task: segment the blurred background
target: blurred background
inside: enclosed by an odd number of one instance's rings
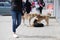
[[[44,0],[45,4],[45,6],[43,12],[44,12],[48,9],[50,9],[51,13],[51,17],[54,17],[60,20],[60,0]],[[9,16],[11,11],[11,0],[0,0],[0,15],[7,16]],[[34,1],[38,1],[36,0],[30,0],[30,2]],[[23,0],[25,1],[27,0]]]

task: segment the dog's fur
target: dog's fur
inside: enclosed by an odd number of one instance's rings
[[[24,15],[23,18],[23,23],[25,19],[28,19],[29,21],[30,26],[31,25],[30,22],[32,18],[36,17],[38,20],[37,22],[40,22],[44,19],[45,20],[47,24],[46,23],[47,27],[49,23],[49,18],[51,15],[49,12],[48,15],[42,15],[38,14],[40,15],[36,14],[29,14],[28,16]],[[33,22],[32,26],[34,24]]]
[[[45,20],[47,24],[46,24],[48,27],[49,23],[49,17],[52,15],[50,14],[46,15],[43,15],[45,16],[39,15],[37,16],[38,22],[40,22],[44,19]]]
[[[28,14],[28,17],[25,12],[24,16],[22,16],[23,21],[24,23],[25,19],[29,20],[29,25],[31,20],[31,19],[39,14]]]

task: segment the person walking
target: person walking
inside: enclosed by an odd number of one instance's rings
[[[31,2],[30,4],[29,0],[26,0],[25,7],[27,14],[26,15],[28,16],[31,10]]]
[[[38,8],[40,12],[41,15],[42,13],[43,7],[45,7],[45,4],[43,0],[38,0],[39,8]]]
[[[22,10],[22,0],[12,0],[11,2],[12,6],[11,9],[12,7],[11,11],[12,21],[12,25],[13,37],[18,37],[17,33],[16,35],[16,30],[19,26],[21,23],[21,16],[23,15]]]

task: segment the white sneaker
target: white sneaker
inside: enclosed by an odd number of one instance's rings
[[[18,35],[17,34],[13,34],[13,37],[18,38]]]

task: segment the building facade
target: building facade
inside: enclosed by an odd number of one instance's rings
[[[60,0],[55,0],[55,14],[57,15],[55,15],[58,22],[60,23]]]
[[[52,16],[55,17],[56,17],[56,18],[60,23],[60,0],[44,0],[44,1],[46,5],[46,10],[47,8],[47,6],[51,4],[53,5],[53,10],[52,8],[53,11]],[[4,10],[5,8],[5,5],[4,8],[1,8],[0,6],[0,13],[1,15],[2,13],[1,9],[2,10]],[[4,2],[9,0],[0,0],[0,2]],[[10,11],[10,8],[8,7],[6,6],[6,10],[7,9],[9,8]],[[33,0],[30,0],[30,1],[34,1]],[[5,12],[7,10],[3,11]],[[34,0],[35,1],[36,1],[38,0]],[[12,0],[10,0],[10,1],[11,1]],[[26,1],[27,0],[25,0],[25,1]],[[6,13],[3,13],[4,14]]]

